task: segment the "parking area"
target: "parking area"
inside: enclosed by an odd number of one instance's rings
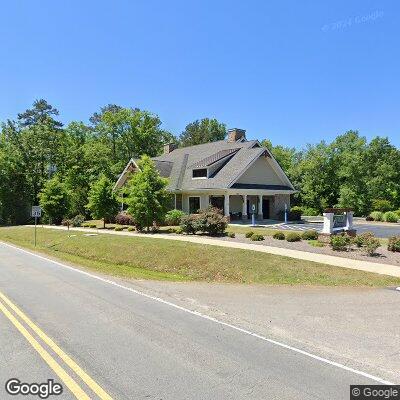
[[[370,232],[374,233],[376,237],[384,238],[388,238],[392,236],[400,235],[400,224],[388,225],[383,225],[363,223],[355,223],[354,227],[357,231],[357,233]],[[290,224],[278,223],[272,224],[266,223],[256,224],[258,225],[267,227],[271,229],[281,230],[286,231],[303,231],[313,229],[317,230],[318,232],[322,231],[323,223],[321,222],[306,222],[308,223],[294,224]]]

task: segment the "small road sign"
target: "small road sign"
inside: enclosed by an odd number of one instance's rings
[[[40,206],[32,206],[31,215],[31,216],[35,218],[35,223],[34,240],[34,244],[36,248],[37,238],[37,218],[40,218],[41,216],[42,210]]]
[[[31,215],[31,216],[36,218],[41,217],[42,210],[40,206],[32,206]]]

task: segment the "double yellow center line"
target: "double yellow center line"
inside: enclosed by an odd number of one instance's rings
[[[78,400],[89,400],[93,397],[88,396],[81,387],[60,364],[25,327],[20,321],[24,322],[53,352],[57,354],[62,361],[78,376],[79,376],[86,385],[102,400],[113,400],[111,396],[107,393],[69,356],[49,337],[34,323],[9,299],[0,291],[0,310],[26,339],[48,365],[58,376]],[[15,315],[10,311],[11,309]],[[19,321],[17,317],[21,318]]]

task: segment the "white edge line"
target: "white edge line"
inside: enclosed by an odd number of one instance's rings
[[[266,337],[231,324],[227,323],[205,314],[188,309],[158,297],[153,296],[129,287],[119,284],[116,282],[67,265],[62,263],[10,244],[2,241],[0,241],[1,244],[15,249],[52,263],[62,267],[112,285],[144,297],[164,304],[174,308],[216,323],[240,332],[257,338],[272,344],[303,355],[316,360],[373,380],[382,384],[390,385],[394,385],[394,383],[362,371],[349,367],[345,365],[325,358],[275,340]]]

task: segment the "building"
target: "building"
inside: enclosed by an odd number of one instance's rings
[[[246,140],[244,129],[230,129],[226,140],[217,141],[188,147],[178,148],[173,144],[164,145],[164,155],[152,158],[161,176],[168,178],[169,182],[167,188],[174,196],[174,207],[189,213],[193,213],[210,205],[220,208],[231,220],[251,218],[251,213],[255,213],[258,219],[281,219],[286,205],[290,209],[290,194],[295,193],[295,189],[284,172],[267,148],[261,147],[257,140]],[[131,159],[120,176],[116,184],[115,189],[121,188],[138,168],[137,162]]]

